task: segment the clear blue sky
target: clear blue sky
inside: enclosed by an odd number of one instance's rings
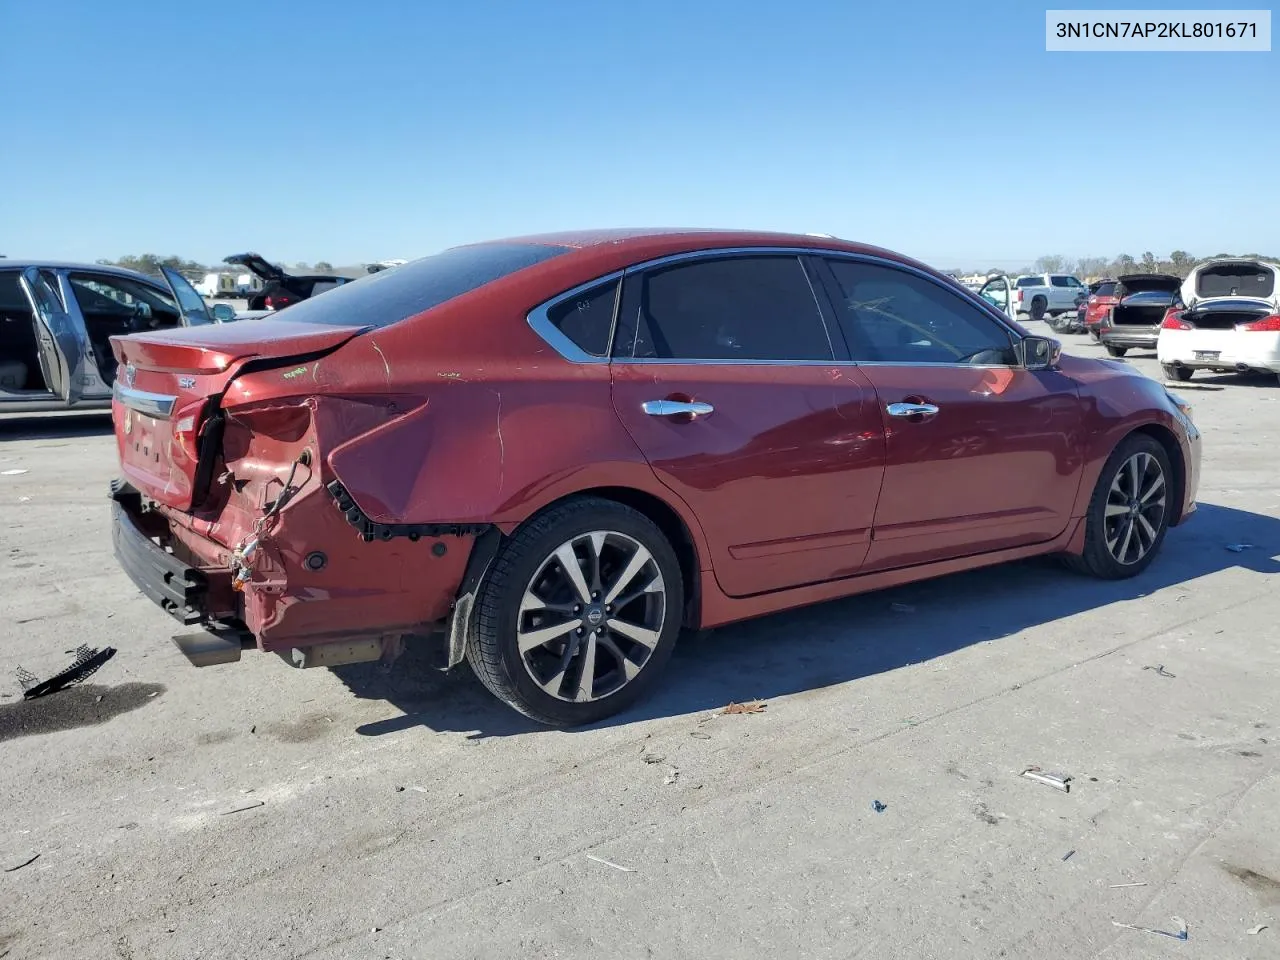
[[[1043,3],[779,3],[748,0],[485,2],[161,2],[157,0],[0,0],[0,87],[8,93],[4,144],[0,151],[0,254],[88,259],[147,252],[211,261],[249,248],[281,261],[350,263],[423,255],[456,243],[529,232],[591,226],[738,226],[831,233],[903,250],[941,266],[1017,265],[1043,254],[1280,252],[1280,54],[1047,54]]]

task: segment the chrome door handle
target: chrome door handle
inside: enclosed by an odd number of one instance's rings
[[[895,417],[931,416],[939,413],[939,407],[933,404],[923,403],[911,403],[902,402],[889,404],[886,409],[889,415]]]
[[[651,416],[667,417],[672,416],[685,416],[693,418],[709,415],[714,412],[714,408],[711,404],[703,402],[687,402],[667,400],[653,400],[642,402],[642,411]]]

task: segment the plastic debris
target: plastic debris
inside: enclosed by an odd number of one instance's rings
[[[1259,934],[1264,930],[1268,928],[1268,924],[1258,924],[1247,931],[1249,935],[1255,936]]]
[[[1189,938],[1188,929],[1186,923],[1182,918],[1175,916],[1170,918],[1172,923],[1179,929],[1176,933],[1148,928],[1112,920],[1113,926],[1164,936],[1186,942]]]
[[[608,866],[621,872],[636,872],[633,869],[587,853],[587,859]]]
[[[873,811],[877,813],[882,813],[887,809],[887,805],[878,800],[873,800],[872,807]]]
[[[221,815],[228,815],[246,811],[260,807],[265,806],[265,801],[258,800],[223,812]]]
[[[1154,667],[1150,666],[1144,666],[1143,671],[1150,670],[1155,672],[1160,676],[1168,678],[1174,678],[1177,676],[1166,670],[1163,664]]]
[[[1132,882],[1109,885],[1109,889],[1114,889],[1136,887],[1143,887],[1148,885],[1148,882],[1142,881],[1140,882]]]
[[[3,872],[14,872],[23,868],[36,861],[42,855],[38,853],[29,859],[12,867],[5,868]]]
[[[1062,856],[1061,860],[1065,862],[1073,856],[1077,852],[1073,849],[1068,851]]]
[[[653,765],[654,764],[658,764],[663,762],[665,758],[661,755],[646,753],[642,755],[641,759],[644,763]]]
[[[722,715],[755,714],[763,713],[768,705],[765,702],[756,700],[742,703],[729,703],[721,712]]]
[[[1238,553],[1244,552],[1246,550],[1253,548],[1253,545],[1249,543],[1236,543],[1226,545],[1225,549],[1231,552]]]
[[[690,736],[697,739],[706,740],[712,739],[711,735],[701,731],[691,731]]]
[[[1040,767],[1034,766],[1023,769],[1021,776],[1047,785],[1064,792],[1069,792],[1069,783],[1073,778],[1068,775],[1042,772]]]
[[[679,770],[674,767],[669,767],[667,776],[663,780],[664,785],[673,785],[678,781],[679,775]]]
[[[75,651],[76,655],[71,665],[59,673],[44,681],[40,681],[32,674],[19,666],[15,671],[20,684],[24,688],[23,698],[29,700],[53,693],[81,682],[90,676],[115,655],[116,649],[109,647],[98,650],[82,645]]]

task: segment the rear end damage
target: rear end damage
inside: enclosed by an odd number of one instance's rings
[[[141,591],[185,626],[200,628],[173,638],[191,662],[199,666],[238,660],[246,646],[279,654],[298,667],[328,666],[397,656],[406,638],[433,632],[446,623],[467,577],[475,542],[491,529],[484,525],[378,523],[370,520],[329,462],[330,455],[371,431],[424,406],[420,399],[393,395],[276,397],[282,380],[317,390],[323,382],[323,359],[359,332],[350,330],[313,349],[270,357],[232,356],[247,349],[226,351],[214,363],[198,351],[171,351],[159,363],[155,348],[128,340],[115,344],[120,359],[133,369],[113,401],[123,478],[112,486],[113,540],[118,561]]]

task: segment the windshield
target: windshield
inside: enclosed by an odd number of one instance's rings
[[[520,243],[492,243],[451,249],[392,269],[371,274],[289,308],[289,320],[341,326],[354,325],[384,327],[425,311],[515,272],[569,251],[570,247]]]

